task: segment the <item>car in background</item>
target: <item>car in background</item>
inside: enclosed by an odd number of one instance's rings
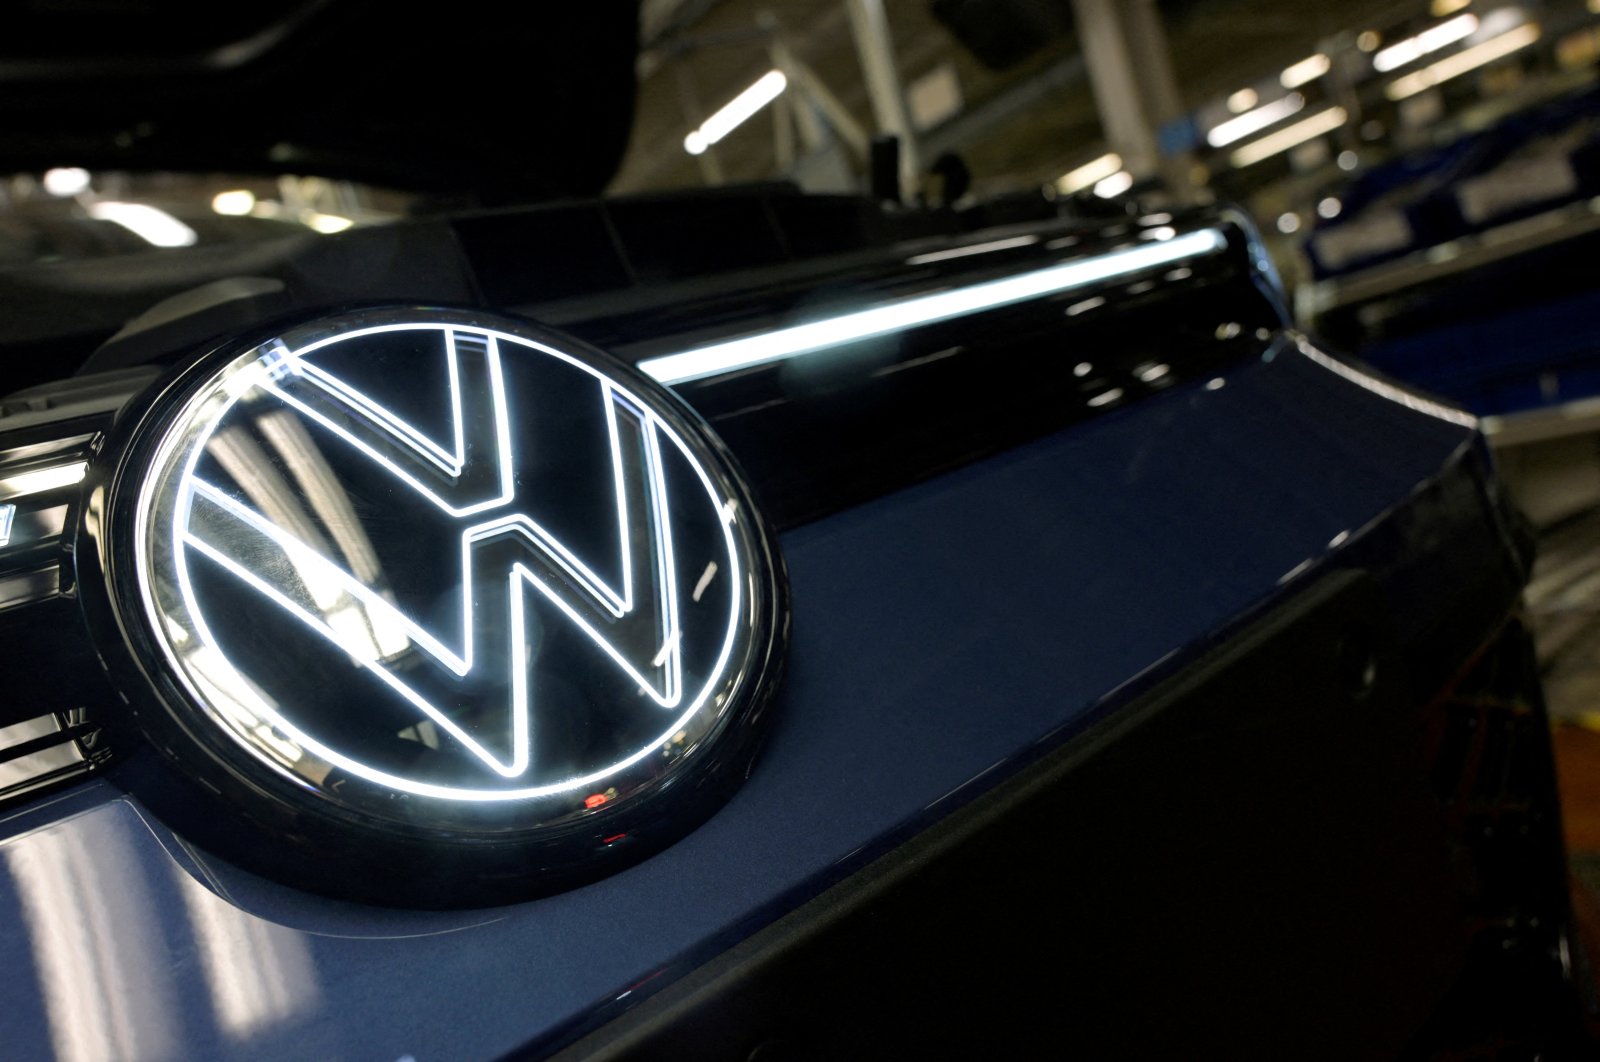
[[[1294,326],[1255,231],[1237,211],[1093,206],[1043,195],[917,208],[772,184],[599,200],[627,135],[635,47],[627,4],[540,10],[537,33],[508,34],[496,9],[470,3],[425,23],[340,0],[290,9],[249,3],[209,21],[115,8],[61,51],[51,10],[30,12],[0,60],[39,62],[29,96],[0,93],[0,164],[27,174],[53,168],[101,172],[316,173],[402,191],[410,215],[383,225],[0,266],[0,677],[0,1041],[19,1058],[855,1057],[1081,1053],[1093,1057],[1580,1057],[1585,975],[1574,947],[1547,726],[1519,602],[1532,548],[1471,417],[1326,350]],[[420,676],[470,631],[512,629],[506,684],[541,682],[530,709],[534,763],[500,762],[471,684]],[[562,607],[479,627],[470,558],[502,531],[528,541],[503,568]],[[664,705],[704,670],[712,698],[663,737],[639,738],[631,701],[590,696],[626,670]],[[576,763],[637,748],[613,766],[539,790],[510,788],[554,746]],[[463,519],[530,491],[553,508],[451,539]],[[733,602],[724,655],[705,665],[701,602]],[[171,32],[129,58],[130,27]],[[432,681],[468,705],[421,703]]]

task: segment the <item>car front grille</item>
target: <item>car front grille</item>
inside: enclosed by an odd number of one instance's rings
[[[101,728],[92,721],[86,708],[76,708],[60,712],[51,712],[0,728],[0,807],[27,799],[54,785],[79,778],[107,762],[111,755]]]

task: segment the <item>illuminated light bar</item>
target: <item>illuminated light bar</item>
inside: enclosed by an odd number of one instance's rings
[[[0,504],[0,549],[9,545],[16,510],[16,506],[12,504]]]
[[[1218,124],[1208,132],[1206,140],[1211,147],[1220,148],[1267,128],[1299,112],[1304,106],[1304,97],[1297,93],[1292,93],[1282,98]]]
[[[888,304],[641,361],[637,369],[665,384],[682,383],[793,358],[807,353],[1077,289],[1092,284],[1222,250],[1227,242],[1220,229],[1203,229],[1171,239],[937,293],[912,297]]]
[[[1242,168],[1278,154],[1340,127],[1349,119],[1347,113],[1342,107],[1332,107],[1311,116],[1283,129],[1237,148],[1230,156],[1230,163],[1237,168]]]
[[[1379,72],[1388,72],[1409,64],[1425,56],[1466,38],[1478,29],[1478,19],[1475,15],[1465,14],[1435,26],[1417,35],[1398,42],[1375,53],[1372,66]]]
[[[86,462],[79,461],[67,464],[20,473],[0,479],[0,501],[39,493],[76,484],[84,478],[87,468]]]
[[[1326,74],[1331,69],[1331,61],[1326,54],[1316,53],[1284,69],[1280,76],[1280,83],[1286,89],[1295,89]]]
[[[1534,23],[1527,23],[1432,64],[1420,70],[1397,79],[1385,87],[1385,94],[1391,100],[1401,100],[1511,54],[1538,41],[1541,34],[1540,27]]]
[[[88,212],[94,218],[118,224],[156,247],[178,247],[195,245],[198,235],[193,229],[165,211],[147,204],[112,201],[103,201],[89,205]]]
[[[684,149],[692,155],[702,154],[708,147],[718,142],[780,95],[788,85],[786,75],[781,71],[774,69],[761,77],[684,138]]]
[[[1107,153],[1068,172],[1055,181],[1057,191],[1064,195],[1070,195],[1089,188],[1122,170],[1122,159],[1117,153]]]

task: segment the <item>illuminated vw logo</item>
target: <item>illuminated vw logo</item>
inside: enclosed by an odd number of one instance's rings
[[[168,415],[136,497],[133,557],[147,632],[183,693],[182,730],[203,745],[224,735],[223,761],[264,766],[330,801],[426,824],[455,821],[418,807],[523,802],[533,825],[592,810],[658,784],[707,751],[751,702],[776,629],[772,558],[748,500],[715,444],[671,396],[595,354],[511,323],[492,328],[464,315],[379,312],[326,320],[276,336],[215,367]]]

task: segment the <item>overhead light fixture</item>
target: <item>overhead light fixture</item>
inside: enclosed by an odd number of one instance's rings
[[[87,190],[91,182],[91,176],[87,170],[77,167],[51,168],[44,173],[42,181],[44,189],[48,194],[59,197],[66,197],[76,195]]]
[[[1471,0],[1432,0],[1429,13],[1435,17],[1445,17],[1470,6]]]
[[[788,85],[786,75],[775,68],[764,75],[729,102],[684,138],[684,149],[692,155],[702,154],[708,147],[718,142],[780,95]]]
[[[1513,53],[1536,42],[1542,33],[1536,23],[1527,23],[1395,80],[1385,87],[1385,94],[1391,100],[1401,100]]]
[[[1247,87],[1230,94],[1227,98],[1227,106],[1232,113],[1238,114],[1247,111],[1256,106],[1259,101],[1259,96],[1255,89]]]
[[[217,193],[212,200],[212,208],[215,213],[228,216],[242,216],[250,214],[256,204],[256,195],[247,189],[235,189]]]
[[[1297,93],[1292,93],[1280,99],[1270,102],[1238,116],[1220,123],[1209,131],[1206,138],[1211,147],[1220,148],[1276,124],[1301,110],[1305,102],[1304,97]]]
[[[1094,194],[1100,198],[1113,198],[1126,192],[1131,188],[1134,182],[1132,175],[1129,171],[1124,170],[1103,179],[1094,185]]]
[[[1434,26],[1412,37],[1400,41],[1376,53],[1373,60],[1373,67],[1380,72],[1388,72],[1409,64],[1425,56],[1471,36],[1478,28],[1479,23],[1476,15],[1464,14]]]
[[[1237,168],[1248,166],[1338,128],[1348,120],[1347,112],[1342,107],[1331,107],[1273,133],[1246,144],[1234,151],[1230,157],[1231,164]]]
[[[1295,89],[1326,74],[1331,68],[1331,60],[1326,54],[1316,53],[1285,68],[1280,75],[1280,82],[1285,89]]]
[[[303,215],[303,221],[309,227],[320,233],[329,234],[341,232],[352,227],[354,223],[350,218],[337,215],[326,214],[312,211]]]
[[[1064,195],[1070,195],[1091,187],[1120,171],[1122,167],[1122,158],[1117,153],[1107,153],[1066,173],[1055,181],[1057,191]]]
[[[88,210],[91,217],[112,222],[128,230],[156,247],[173,247],[190,246],[196,243],[198,238],[195,230],[165,211],[147,204],[113,201],[101,201],[89,205]]]

